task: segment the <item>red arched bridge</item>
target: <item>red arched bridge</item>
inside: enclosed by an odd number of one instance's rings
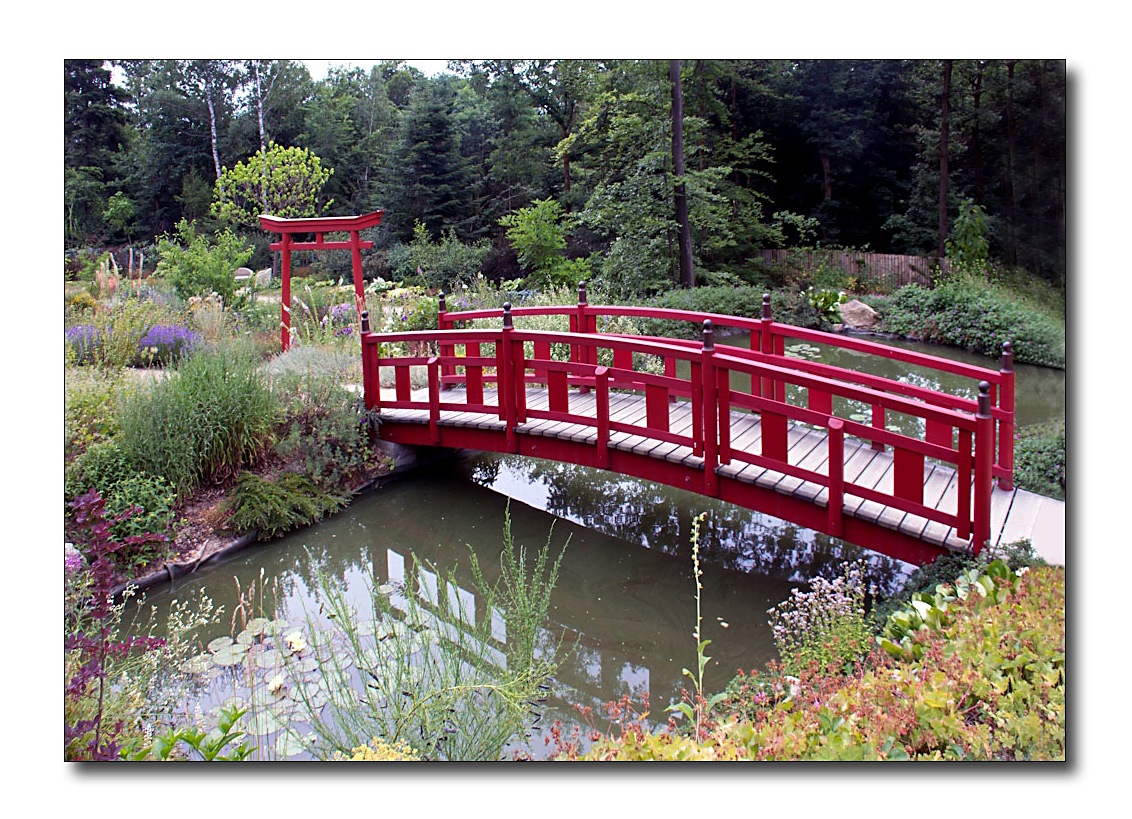
[[[1014,376],[1010,343],[1005,344],[999,372],[841,335],[823,333],[774,322],[766,295],[760,319],[646,307],[588,305],[583,284],[577,305],[448,312],[441,294],[437,331],[370,333],[368,315],[363,314],[362,350],[366,407],[381,414],[380,437],[396,443],[514,453],[599,468],[671,485],[753,509],[912,563],[923,564],[950,550],[979,552],[992,537],[992,509],[1013,485]],[[971,378],[971,397],[956,396],[925,387],[788,355],[787,341],[821,344]],[[608,333],[618,317],[696,323],[701,341]],[[514,318],[559,315],[563,331],[524,330],[514,326]],[[749,334],[749,347],[724,343],[736,333]]]

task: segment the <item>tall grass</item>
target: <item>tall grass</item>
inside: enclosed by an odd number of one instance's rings
[[[262,464],[272,440],[274,425],[280,409],[263,375],[258,371],[258,355],[249,344],[236,342],[199,349],[181,362],[172,376],[136,396],[125,405],[121,420],[121,447],[133,467],[168,480],[180,495],[206,484],[222,482],[244,469]]]

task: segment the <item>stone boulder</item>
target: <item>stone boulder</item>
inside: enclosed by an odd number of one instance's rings
[[[253,276],[253,272],[250,268],[242,267],[236,270],[234,276],[237,282],[249,280]]]
[[[255,273],[255,285],[258,287],[265,287],[271,284],[272,277],[272,270],[270,267],[259,271]]]
[[[849,330],[872,330],[879,321],[879,314],[872,308],[858,300],[854,299],[839,305],[842,322]]]

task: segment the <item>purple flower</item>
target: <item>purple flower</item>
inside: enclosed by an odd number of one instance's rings
[[[201,340],[200,336],[189,328],[179,325],[153,325],[139,342],[139,354],[143,360],[161,364],[168,363],[185,354],[198,345]]]
[[[335,336],[343,337],[352,336],[353,326],[346,326],[335,331]]]
[[[65,329],[65,339],[75,352],[76,362],[80,364],[87,362],[92,355],[100,340],[99,330],[93,325],[85,324],[72,326]]]
[[[85,566],[85,560],[81,553],[70,543],[65,544],[65,561],[64,566],[65,570],[65,574],[70,575],[80,571]]]

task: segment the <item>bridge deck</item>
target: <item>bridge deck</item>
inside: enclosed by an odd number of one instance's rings
[[[843,506],[844,514],[950,550],[965,551],[971,547],[969,541],[958,537],[955,528],[876,502],[847,494]],[[734,460],[715,469],[719,478],[766,489],[825,508],[828,503],[828,491],[825,487],[744,461]],[[845,437],[844,476],[846,483],[887,492],[892,491],[894,458],[891,453],[874,449],[871,443]],[[609,448],[702,471],[704,462],[687,446],[615,430],[610,435]],[[827,431],[802,424],[793,424],[788,428],[789,464],[827,476]],[[924,465],[924,505],[954,514],[957,504],[956,470],[948,465],[929,462]],[[532,419],[517,426],[518,435],[551,438],[582,444],[596,445],[596,427],[560,421]],[[732,450],[759,453],[761,428],[758,414],[730,412]],[[612,422],[643,426],[646,422],[646,400],[636,393],[610,393],[610,414]],[[485,413],[440,410],[438,423],[443,427],[466,427],[506,434],[506,422]],[[995,489],[992,497],[991,524],[993,543],[1002,532],[1014,492]],[[428,410],[381,408],[383,424],[429,424]],[[669,405],[669,429],[679,435],[692,428],[691,403],[678,400]],[[570,414],[597,419],[595,394],[570,390]],[[548,391],[531,388],[527,390],[527,407],[531,410],[549,410]],[[453,388],[444,392],[445,403],[464,402],[463,389]],[[499,406],[496,391],[484,389],[484,404]],[[428,390],[417,390],[412,400],[428,401]]]

